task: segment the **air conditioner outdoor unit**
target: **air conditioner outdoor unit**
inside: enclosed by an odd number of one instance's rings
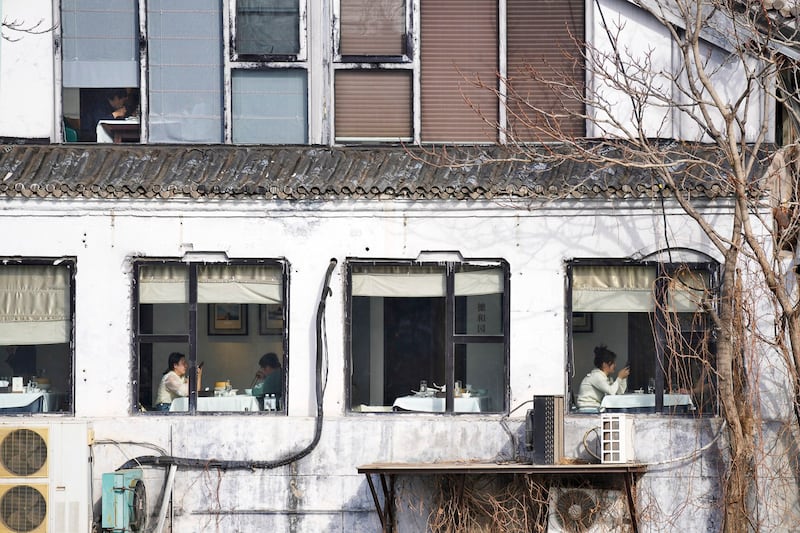
[[[143,481],[141,469],[122,469],[114,472],[104,473],[102,477],[102,526],[104,530],[117,533],[144,531],[146,526],[147,511],[145,486]]]
[[[633,432],[633,420],[629,415],[623,414],[613,414],[603,413],[601,416],[601,426],[600,430],[601,438],[601,463],[625,463],[634,461]]]
[[[532,463],[537,464],[557,464],[563,456],[564,400],[563,396],[535,396],[533,400],[533,409],[527,410],[525,432],[525,441],[526,449],[532,452]]]
[[[614,490],[586,489],[582,488],[551,488],[549,498],[548,533],[629,533],[632,528],[629,514],[626,507],[625,500],[620,491]]]
[[[49,424],[33,424],[24,426],[0,426],[0,532],[21,533],[59,533],[67,531],[84,532],[90,530],[91,512],[89,501],[90,488],[88,425],[81,422],[54,422]]]

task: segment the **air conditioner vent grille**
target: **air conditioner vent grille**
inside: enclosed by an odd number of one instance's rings
[[[0,522],[13,533],[22,533],[33,532],[43,524],[47,515],[47,503],[41,492],[32,486],[24,485],[19,485],[11,488],[0,497]]]
[[[0,444],[0,459],[4,468],[13,474],[21,477],[34,475],[44,467],[47,461],[47,443],[39,433],[26,429],[18,429],[7,434]]]

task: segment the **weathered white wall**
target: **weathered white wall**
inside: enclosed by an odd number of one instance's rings
[[[37,34],[14,31],[5,26],[2,30],[5,36],[15,41],[0,38],[0,137],[52,138],[55,114],[53,31],[44,31],[53,28],[52,4],[51,0],[3,0],[0,10],[0,18],[7,24],[17,22],[24,28],[35,27],[35,31],[44,32]]]
[[[464,257],[504,258],[511,267],[510,407],[514,408],[536,396],[565,394],[565,260],[576,257],[635,257],[665,247],[662,213],[656,203],[636,202],[628,206],[588,200],[545,208],[499,202],[304,202],[228,201],[222,202],[5,199],[0,205],[1,256],[43,257],[76,256],[75,417],[90,421],[97,440],[126,443],[94,445],[94,501],[99,505],[100,476],[135,456],[153,454],[153,444],[177,456],[211,459],[272,460],[304,447],[314,435],[314,316],[329,258],[338,259],[326,313],[329,368],[322,439],[317,449],[296,465],[266,472],[201,470],[179,470],[173,500],[175,531],[248,531],[261,526],[298,531],[377,530],[377,520],[364,478],[355,472],[358,465],[374,461],[425,461],[511,457],[514,451],[497,415],[460,416],[345,414],[344,298],[343,265],[347,257],[412,259],[422,251],[458,250]],[[144,256],[181,257],[186,249],[227,253],[230,258],[284,257],[291,263],[288,416],[142,416],[131,412],[131,259]],[[669,243],[711,253],[694,224],[667,209]],[[582,446],[583,427],[597,422],[585,417],[568,424],[568,455],[588,457]],[[151,505],[156,505],[164,476],[162,469],[148,469]],[[687,436],[678,454],[694,450],[694,427],[705,422],[681,421]],[[648,426],[675,427],[674,419],[645,415]],[[512,413],[510,427],[520,436],[524,407]],[[404,521],[405,532],[416,529]]]

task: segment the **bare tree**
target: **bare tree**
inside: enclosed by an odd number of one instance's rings
[[[782,358],[790,384],[796,426],[800,426],[800,304],[794,280],[794,256],[799,226],[797,185],[800,177],[800,144],[796,143],[800,120],[800,83],[796,61],[800,58],[800,42],[796,17],[799,8],[786,2],[749,0],[629,0],[638,9],[636,17],[659,35],[660,45],[632,41],[624,18],[605,8],[600,0],[593,4],[601,32],[592,43],[577,42],[572,71],[559,71],[547,64],[531,64],[499,81],[504,90],[480,84],[504,102],[508,118],[504,133],[516,159],[588,162],[600,168],[628,168],[652,177],[662,194],[696,222],[724,260],[717,303],[704,302],[704,314],[712,320],[716,330],[716,359],[712,364],[707,353],[688,354],[677,335],[667,335],[668,355],[696,358],[707,372],[715,373],[721,410],[726,426],[729,460],[723,476],[724,532],[759,530],[754,509],[759,471],[756,444],[759,422],[757,389],[747,376],[765,346]],[[726,225],[709,216],[694,192],[699,183],[731,201],[731,216]],[[530,99],[514,85],[523,76],[548,89],[553,96],[546,104]],[[588,138],[574,134],[575,122],[588,124]],[[586,71],[586,86],[576,82],[575,70]],[[529,141],[555,141],[554,147]],[[766,318],[773,328],[758,327]],[[664,42],[670,49],[664,62]],[[577,189],[592,184],[570,184]]]
[[[52,31],[55,27],[48,26],[44,26],[44,20],[42,19],[35,23],[29,24],[24,21],[15,19],[4,19],[0,25],[0,36],[5,40],[11,42],[19,41],[26,34],[36,35],[46,33]]]

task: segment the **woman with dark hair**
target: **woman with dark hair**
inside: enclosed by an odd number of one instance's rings
[[[255,378],[256,382],[252,389],[252,395],[258,397],[267,394],[273,394],[278,398],[282,397],[283,379],[280,362],[276,354],[271,352],[265,354],[260,358],[259,363],[260,368],[256,373]]]
[[[617,373],[617,377],[613,382],[610,376],[614,373],[616,366],[616,354],[604,345],[600,345],[594,348],[594,362],[595,368],[583,379],[579,388],[576,404],[579,409],[598,410],[605,395],[624,394],[627,388],[627,380],[631,369],[627,366]]]
[[[160,411],[168,411],[173,400],[178,397],[186,397],[189,393],[189,388],[188,379],[186,375],[188,365],[184,354],[177,352],[172,352],[168,358],[168,367],[161,380],[158,389],[155,408]],[[197,368],[197,388],[201,389],[202,368]]]

